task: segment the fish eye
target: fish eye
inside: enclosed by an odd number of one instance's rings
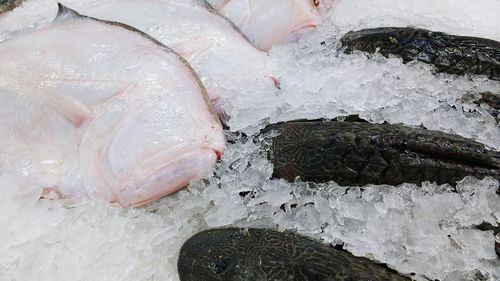
[[[318,7],[320,4],[320,0],[312,0],[313,5],[314,7]]]
[[[222,274],[226,271],[230,264],[230,260],[227,258],[225,258],[219,257],[216,262],[212,263],[211,266],[212,271],[216,274]]]

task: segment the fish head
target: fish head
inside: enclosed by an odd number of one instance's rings
[[[259,251],[252,251],[260,246],[265,247],[262,241],[255,241],[252,236],[247,233],[242,229],[211,229],[196,234],[185,242],[180,251],[177,265],[179,277],[181,281],[194,281],[203,280],[207,281],[218,280],[232,280],[236,281],[253,280],[268,280],[259,262]]]
[[[139,206],[180,190],[194,180],[205,176],[210,173],[225,149],[225,136],[219,120],[208,106],[205,98],[185,91],[182,95],[165,87],[161,88],[140,85],[125,89],[111,98],[102,105],[85,129],[85,134],[80,145],[80,166],[85,188],[89,197],[118,203],[123,206]]]
[[[224,11],[227,17],[237,25],[253,45],[260,50],[269,50],[272,45],[296,41],[307,31],[315,28],[318,24],[320,20],[318,9],[319,0],[233,0],[225,6]]]

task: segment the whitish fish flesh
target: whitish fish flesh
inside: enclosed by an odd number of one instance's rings
[[[46,195],[56,194],[73,202],[86,198],[116,202],[124,206],[140,205],[176,191],[211,170],[225,146],[225,138],[219,121],[209,105],[205,90],[189,65],[174,52],[131,27],[85,18],[61,6],[58,17],[52,25],[27,34],[19,35],[0,44],[0,127],[4,133],[0,135],[0,174],[7,174],[22,186],[42,186]]]
[[[273,74],[273,66],[268,63],[267,54],[256,49],[236,30],[232,24],[209,8],[191,1],[121,0],[99,0],[81,5],[71,7],[82,13],[96,18],[121,22],[135,27],[147,33],[173,49],[187,60],[201,78],[218,113],[226,113],[233,118],[233,112],[240,112],[242,107],[255,102],[259,95],[271,95],[278,91],[279,79]],[[230,129],[239,129],[234,126]],[[240,108],[232,110],[235,106]]]
[[[216,9],[217,9],[234,23],[258,49],[265,50],[269,50],[273,45],[287,42],[296,41],[306,31],[316,27],[320,19],[317,8],[321,0],[219,0],[207,0]]]

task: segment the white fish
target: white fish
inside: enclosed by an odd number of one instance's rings
[[[269,100],[267,96],[279,94],[280,77],[266,53],[258,50],[226,19],[217,12],[199,4],[202,0],[89,0],[83,2],[79,0],[65,0],[64,4],[83,14],[105,20],[121,22],[141,30],[170,47],[186,59],[196,72],[205,86],[217,113],[225,117],[229,116],[228,124],[231,130],[235,131],[256,123],[260,120],[254,113],[254,108],[250,105],[259,100]],[[30,27],[39,28],[47,23],[48,19],[52,19],[57,12],[55,0],[31,0],[24,2],[22,6],[0,17],[0,41],[3,33],[6,37],[15,36],[19,31]]]
[[[320,20],[319,14],[317,8],[320,4],[320,0],[207,0],[212,6],[220,11],[235,24],[258,49],[265,50],[269,50],[273,45],[287,42],[296,41],[306,31],[315,28],[318,24]]]
[[[251,120],[242,110],[261,96],[272,95],[278,91],[279,85],[279,79],[273,71],[273,67],[268,61],[267,54],[254,48],[245,37],[236,30],[232,24],[212,10],[204,6],[191,1],[183,0],[178,1],[174,0],[165,1],[149,0],[96,0],[71,7],[82,13],[96,18],[121,22],[135,27],[147,33],[173,49],[187,60],[203,81],[218,113],[226,113],[232,118],[238,118],[237,114],[244,114],[245,124],[239,123],[235,120],[229,123],[233,131],[260,120]]]
[[[143,34],[116,24],[111,24],[83,17],[61,6],[58,17],[52,25],[33,32],[17,36],[0,44],[0,127],[4,133],[0,137],[1,152],[0,173],[13,176],[20,185],[39,185],[45,188],[45,193],[55,193],[73,202],[85,198],[115,202],[125,206],[140,205],[176,191],[211,170],[225,148],[225,138],[219,121],[210,106],[205,90],[189,65],[174,52]]]

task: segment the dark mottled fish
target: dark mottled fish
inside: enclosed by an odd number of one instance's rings
[[[24,0],[0,0],[0,14],[11,10],[15,8],[21,4]]]
[[[384,28],[367,29],[347,33],[341,40],[345,52],[350,53],[357,50],[373,53],[378,52],[384,56],[395,55],[401,57],[405,63],[411,61],[415,60],[434,65],[437,71],[453,74],[462,75],[466,74],[473,75],[484,75],[493,80],[500,80],[500,42],[481,38],[450,35],[440,32],[435,32],[423,29],[413,28],[384,27]]]
[[[280,232],[264,229],[245,229],[231,228],[229,229],[215,229],[201,232],[190,238],[181,248],[178,263],[179,276],[181,281],[210,281],[214,280],[237,281],[262,281],[273,280],[304,281],[309,280],[328,281],[367,280],[365,281],[412,280],[386,267],[364,258],[355,256],[351,254],[289,232]]]
[[[436,131],[431,131],[421,128],[413,128],[400,125],[380,124],[373,124],[362,122],[317,121],[294,121],[268,126],[263,132],[274,131],[278,134],[271,135],[269,157],[274,166],[273,176],[292,181],[299,177],[303,180],[317,182],[335,181],[342,185],[386,184],[395,185],[406,182],[419,184],[425,180],[442,184],[447,183],[452,185],[469,175],[481,178],[489,176],[500,179],[500,153],[488,149],[478,142],[458,136]]]

